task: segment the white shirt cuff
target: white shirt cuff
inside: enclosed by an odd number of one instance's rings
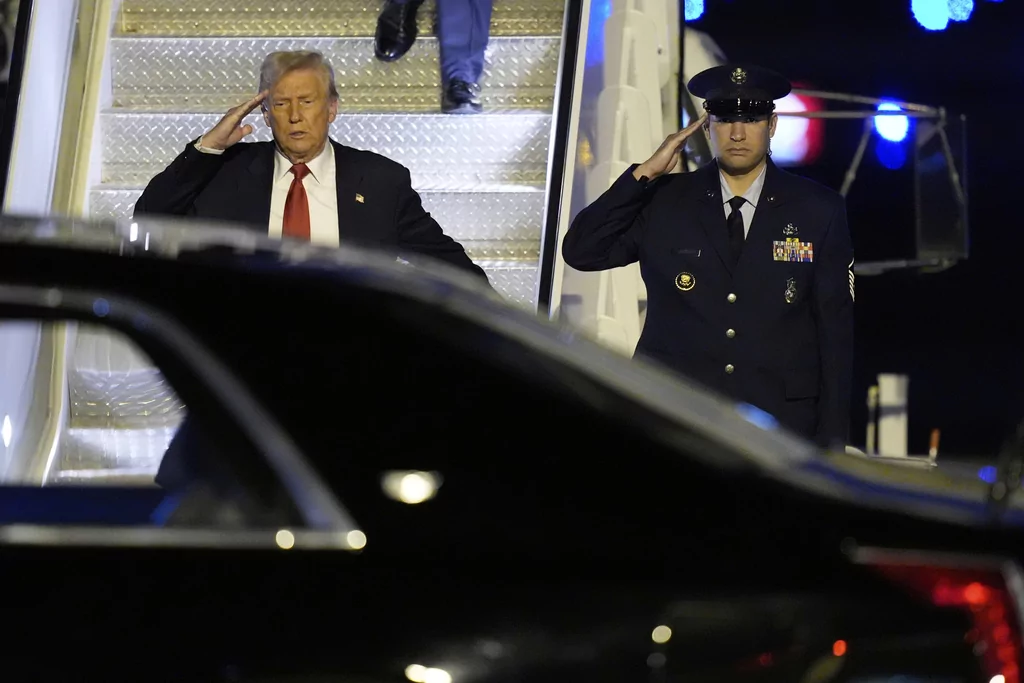
[[[209,148],[201,146],[201,142],[202,138],[200,138],[193,147],[202,153],[219,155],[224,153],[224,150],[218,149]]]

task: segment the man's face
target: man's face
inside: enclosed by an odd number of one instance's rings
[[[777,123],[777,114],[768,116],[710,116],[704,128],[708,136],[712,154],[718,159],[719,166],[728,173],[738,175],[748,172],[756,168],[765,157],[769,148],[770,138],[774,136]]]
[[[329,96],[328,85],[324,76],[314,69],[298,69],[287,73],[272,87],[266,100],[267,108],[263,115],[280,149],[294,163],[304,163],[315,157],[323,148],[328,138],[329,125],[336,118],[338,102]]]

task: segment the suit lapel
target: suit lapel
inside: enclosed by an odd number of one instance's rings
[[[253,156],[246,168],[247,175],[239,177],[239,193],[242,199],[239,203],[247,223],[251,223],[256,228],[266,231],[269,225],[273,184],[275,144],[271,142],[255,144]]]
[[[721,183],[717,162],[711,162],[700,171],[704,176],[698,184],[700,208],[698,212],[698,219],[708,239],[714,248],[725,267],[732,273],[735,265],[731,250],[729,246],[726,221],[723,205],[721,189]]]
[[[363,221],[359,220],[361,214],[360,210],[364,205],[365,199],[359,194],[362,178],[362,170],[351,158],[346,147],[331,140],[335,154],[338,217],[339,235],[342,242],[347,238],[358,237]]]
[[[785,177],[783,172],[768,158],[765,179],[739,261],[738,267],[743,267],[767,259],[771,251],[772,236],[781,233],[778,229],[778,207],[785,203],[786,197]]]

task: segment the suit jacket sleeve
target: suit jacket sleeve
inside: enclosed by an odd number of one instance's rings
[[[184,150],[167,168],[152,179],[135,205],[134,215],[149,214],[179,216],[192,215],[195,200],[220,169],[228,156],[232,154],[231,148],[220,155],[201,152],[195,148],[198,139],[190,141]]]
[[[420,195],[412,188],[409,170],[402,167],[397,191],[396,220],[399,249],[435,258],[475,275],[490,284],[485,272],[470,259],[462,245],[444,233],[440,225],[423,209]]]
[[[638,182],[632,173],[639,164],[633,164],[601,196],[577,215],[564,237],[562,245],[562,255],[567,265],[581,271],[599,271],[628,265],[637,261],[647,219],[647,207],[655,189],[662,179],[647,183]]]
[[[836,208],[823,242],[820,260],[815,270],[814,297],[813,306],[816,319],[822,370],[816,440],[823,446],[845,446],[848,441],[849,412],[852,388],[854,313],[853,249],[847,223],[845,204],[841,199]]]

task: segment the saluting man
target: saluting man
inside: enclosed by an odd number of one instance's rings
[[[599,198],[578,215],[564,238],[562,253],[567,264],[580,271],[604,270],[639,262],[648,293],[647,320],[636,351],[722,393],[771,413],[781,425],[824,446],[843,446],[847,443],[853,348],[853,253],[842,195],[814,182],[780,170],[770,159],[770,143],[777,126],[774,101],[788,95],[792,85],[782,76],[761,67],[732,64],[714,67],[695,75],[688,84],[689,92],[704,100],[705,113],[688,127],[668,137],[649,160],[632,166]],[[715,159],[693,173],[671,174],[686,139],[702,127]]]

